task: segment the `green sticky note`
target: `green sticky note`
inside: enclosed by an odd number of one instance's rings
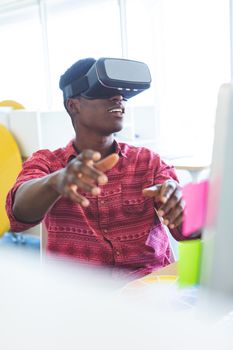
[[[202,244],[200,239],[191,240],[183,241],[178,243],[178,282],[180,287],[183,287],[192,285],[196,285],[199,283],[200,271],[200,264],[201,256]]]

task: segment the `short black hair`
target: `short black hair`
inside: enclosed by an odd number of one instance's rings
[[[63,75],[61,75],[59,82],[59,88],[62,90],[68,85],[74,81],[82,77],[88,72],[91,67],[96,61],[96,59],[92,58],[85,58],[79,60],[75,63],[69,68],[67,69]]]

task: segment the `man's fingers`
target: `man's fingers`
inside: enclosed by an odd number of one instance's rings
[[[184,200],[181,198],[179,202],[178,202],[172,207],[170,211],[164,213],[163,217],[164,221],[164,223],[170,227],[171,228],[173,228],[180,224],[179,219],[177,222],[177,218],[182,218],[184,209]]]
[[[167,201],[172,195],[176,188],[176,182],[174,181],[167,181],[163,184],[158,184],[147,188],[143,190],[143,195],[149,197],[153,197],[155,198],[162,203],[165,204]]]
[[[168,226],[172,229],[178,227],[182,224],[183,218],[183,213],[181,213],[175,220],[175,221]]]
[[[85,207],[89,205],[89,201],[84,197],[78,193],[80,189],[87,192],[91,192],[94,196],[100,194],[100,189],[98,185],[103,185],[107,183],[108,179],[104,172],[112,168],[117,162],[120,157],[116,154],[112,154],[100,161],[98,161],[100,158],[100,153],[90,150],[85,150],[77,157],[78,161],[73,161],[73,164],[70,163],[69,173],[67,175],[67,189],[64,189],[64,195],[68,197],[73,201],[79,203]],[[97,187],[95,184],[95,180],[97,183]]]
[[[85,150],[76,157],[81,161],[88,164],[89,165],[92,165],[94,161],[98,161],[101,157],[101,154],[99,152],[87,149],[88,150]],[[87,163],[91,163],[92,164],[89,164]]]
[[[96,182],[101,185],[106,184],[108,180],[106,175],[102,173],[97,168],[95,165],[98,164],[98,160],[100,159],[101,155],[100,153],[95,151],[89,150],[85,150],[77,157],[78,161],[79,162],[74,162],[72,166],[73,166],[76,173],[76,175],[78,179],[83,181],[84,178],[88,178],[89,176],[90,180],[98,181]],[[108,163],[108,159],[107,162],[105,163]]]
[[[108,180],[107,176],[103,173],[99,171],[90,164],[80,163],[76,162],[73,166],[72,171],[69,178],[68,179],[70,183],[75,182],[79,187],[80,183],[81,183],[93,186],[94,182],[96,182],[99,184],[106,184]]]
[[[162,186],[160,193],[160,201],[165,204],[167,201],[172,195],[176,188],[176,183],[175,181],[171,181],[167,180]]]
[[[156,202],[159,206],[156,212],[157,212],[158,216],[162,218],[164,224],[168,226],[172,229],[179,226],[182,222],[183,217],[184,205],[185,205],[183,200],[181,190],[179,185],[176,181],[172,180],[168,180],[161,184],[155,185],[150,187],[143,190],[143,195],[149,197],[154,198]]]
[[[179,208],[180,208],[181,205],[180,205],[182,197],[182,194],[180,190],[176,189],[177,190],[174,190],[167,201],[161,205],[160,210],[162,210],[163,211],[165,216],[168,215],[169,215],[170,212],[172,212],[172,215],[175,215],[176,207]],[[173,217],[172,218],[173,220]]]
[[[111,169],[113,167],[114,167],[117,162],[118,162],[119,158],[118,154],[114,153],[110,155],[94,164],[94,167],[98,170],[104,172]]]
[[[66,195],[68,197],[74,202],[81,204],[83,207],[87,207],[89,204],[89,200],[86,198],[82,196],[77,192],[78,188],[78,186],[76,185],[70,185]]]
[[[156,185],[143,189],[143,191],[142,192],[144,196],[153,198],[158,197],[159,197],[160,193],[160,192],[162,185]]]

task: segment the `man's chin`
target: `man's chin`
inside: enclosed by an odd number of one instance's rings
[[[105,130],[105,136],[109,136],[113,134],[117,134],[119,132],[123,129],[123,126],[121,125],[117,125],[119,126],[115,126],[111,128],[108,129],[110,130]]]
[[[120,127],[115,127],[111,129],[106,132],[106,136],[110,136],[110,135],[114,134],[114,135],[121,131],[123,128],[123,126],[118,126]]]
[[[120,132],[123,128],[123,125],[117,125],[119,126],[115,126],[114,131],[113,129],[112,133],[116,133]]]

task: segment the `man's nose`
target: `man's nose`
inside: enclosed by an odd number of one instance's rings
[[[121,95],[116,95],[112,97],[111,96],[110,100],[115,102],[119,102],[117,101],[121,102],[123,100],[123,96]]]

